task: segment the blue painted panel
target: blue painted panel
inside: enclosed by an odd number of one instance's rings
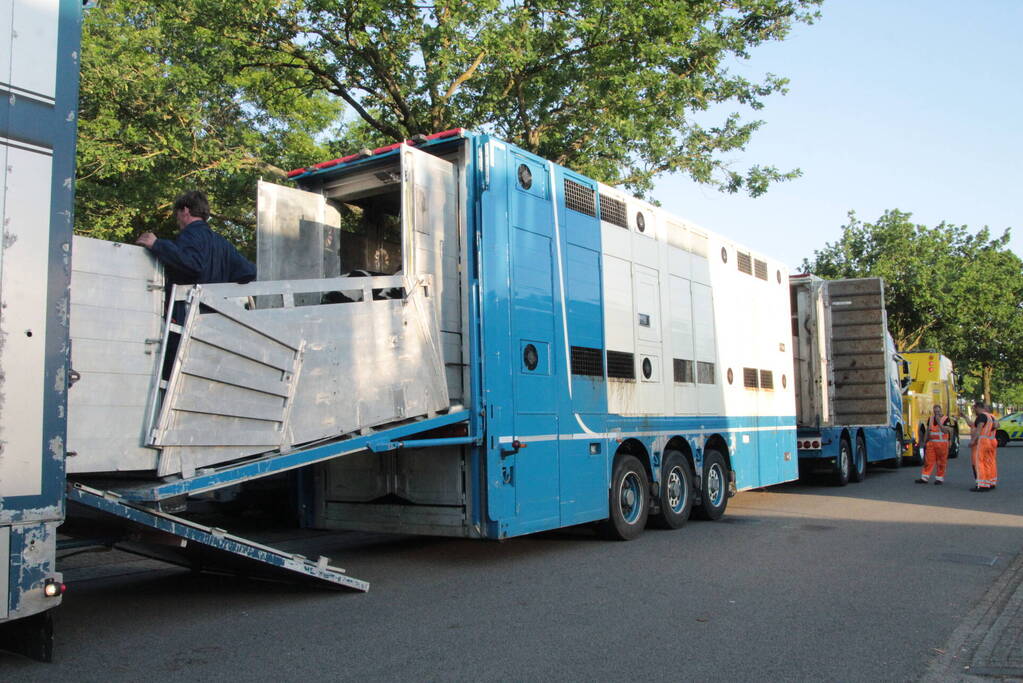
[[[70,269],[69,251],[73,226],[74,193],[73,188],[76,142],[79,74],[76,60],[80,50],[82,3],[78,0],[60,0],[58,18],[58,70],[54,105],[50,107],[23,97],[0,97],[0,125],[6,137],[26,140],[53,149],[50,214],[50,269],[46,283],[47,299],[44,387],[54,388],[45,394],[43,408],[43,438],[39,446],[42,475],[42,492],[35,496],[9,496],[0,501],[0,509],[11,522],[62,518],[64,501],[64,454],[66,442],[66,380],[69,361],[68,324]]]
[[[560,519],[559,498],[559,449],[557,416],[549,414],[523,414],[516,414],[517,434],[544,435],[548,440],[530,442],[515,455],[513,482],[515,493],[515,522],[509,525],[509,535],[516,535],[540,529],[558,528]]]
[[[884,460],[888,460],[896,456],[900,450],[898,446],[894,429],[883,427],[877,428],[865,428],[864,433],[868,456],[868,462],[875,462]]]

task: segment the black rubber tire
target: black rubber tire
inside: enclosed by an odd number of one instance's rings
[[[613,540],[631,540],[639,536],[645,528],[649,511],[649,495],[650,485],[646,472],[638,459],[632,455],[624,455],[617,459],[614,466],[609,494],[609,516],[604,525],[605,536]]]
[[[959,457],[960,445],[960,441],[958,429],[954,427],[953,433],[950,437],[949,451],[948,455],[949,459],[955,459]]]
[[[1004,447],[1008,444],[1009,440],[1007,432],[999,429],[996,433],[996,440],[998,448]]]
[[[688,460],[679,451],[669,450],[664,453],[661,471],[661,479],[659,497],[659,512],[650,517],[651,525],[663,529],[678,529],[688,521],[692,509],[694,494],[694,478]]]
[[[924,461],[924,456],[926,432],[925,427],[921,425],[918,431],[918,438],[913,450],[913,455],[910,460],[910,464],[915,465],[922,465]]]
[[[703,474],[701,481],[701,489],[700,502],[694,505],[692,509],[692,516],[697,519],[714,521],[721,518],[724,514],[727,507],[728,497],[729,470],[725,460],[721,453],[714,449],[706,449],[704,453]]]
[[[852,458],[852,450],[850,445],[848,439],[843,437],[840,441],[839,450],[839,454],[836,456],[834,469],[832,475],[832,484],[839,487],[847,485],[850,479],[851,464]]]
[[[855,448],[853,452],[853,465],[850,472],[850,481],[858,483],[863,481],[866,477],[867,467],[867,452],[865,440],[862,434],[857,434],[855,441]]]

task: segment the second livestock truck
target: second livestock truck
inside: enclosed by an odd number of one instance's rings
[[[887,327],[883,280],[879,278],[824,280],[811,274],[791,276],[791,337],[795,371],[797,431],[797,446],[801,473],[828,473],[836,485],[861,481],[866,475],[867,463],[880,462],[896,468],[900,464],[904,432],[902,420],[902,379],[897,353]]]

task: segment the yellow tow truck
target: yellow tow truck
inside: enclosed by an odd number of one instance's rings
[[[956,377],[951,360],[935,351],[901,352],[904,394],[903,401],[903,423],[906,429],[905,448],[902,454],[902,463],[920,465],[923,460],[924,445],[927,419],[931,416],[934,404],[940,405],[945,415],[950,416],[954,430],[949,449],[949,458],[957,458],[959,450],[958,411],[958,397]]]

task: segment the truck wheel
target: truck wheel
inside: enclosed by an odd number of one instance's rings
[[[666,451],[664,455],[661,478],[660,493],[660,512],[652,517],[655,526],[666,529],[678,529],[686,523],[692,510],[693,488],[693,475],[687,459],[678,451]]]
[[[1009,440],[1007,432],[999,429],[996,433],[996,439],[998,447],[1004,447],[1008,444]]]
[[[867,464],[867,451],[865,441],[862,434],[857,434],[855,442],[855,447],[853,461],[853,466],[850,472],[850,480],[854,482],[860,482],[864,480],[866,476]]]
[[[921,425],[918,431],[918,438],[913,450],[913,455],[910,462],[913,465],[922,465],[924,460],[925,441],[926,435],[925,427]]]
[[[704,453],[704,464],[702,482],[701,501],[691,509],[694,518],[713,521],[722,517],[727,506],[728,496],[728,468],[722,455],[714,449],[707,449]]]
[[[832,482],[836,486],[844,486],[849,482],[852,456],[850,444],[847,438],[842,438],[840,442],[839,453],[836,459]]]
[[[609,495],[609,517],[604,526],[606,535],[613,540],[632,540],[642,533],[647,521],[649,502],[649,483],[645,471],[637,458],[631,455],[626,455],[618,459],[614,467]]]
[[[948,459],[954,459],[959,457],[960,443],[958,429],[954,429],[953,433],[950,437],[949,452]]]

